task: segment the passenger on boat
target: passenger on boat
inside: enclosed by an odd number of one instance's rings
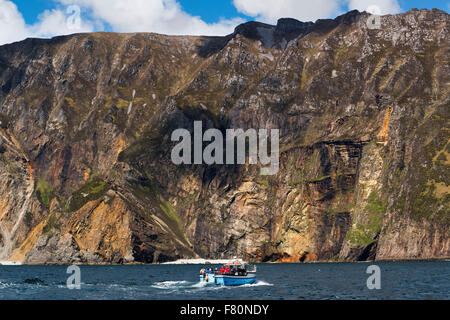
[[[207,268],[206,270],[206,274],[211,274],[211,268]]]
[[[238,271],[237,266],[233,265],[231,268],[231,273],[232,275],[236,275],[236,276],[238,275]]]
[[[246,276],[247,274],[247,272],[245,268],[238,268],[238,274],[241,276]]]
[[[220,274],[224,274],[225,272],[225,266],[222,266],[220,270]]]

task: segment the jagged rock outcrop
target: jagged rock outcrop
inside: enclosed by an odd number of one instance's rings
[[[289,261],[450,258],[449,168],[450,164],[449,123],[449,14],[438,10],[411,10],[405,14],[383,16],[381,29],[367,28],[368,14],[353,11],[337,18],[302,23],[293,19],[280,19],[276,26],[253,22],[238,26],[233,34],[225,37],[180,37],[144,33],[132,34],[96,33],[65,36],[47,40],[31,39],[0,47],[0,259],[31,263],[106,263],[161,262],[188,257],[225,258],[236,256],[259,261]],[[170,160],[172,130],[180,128],[192,129],[194,121],[201,120],[204,128],[280,129],[280,171],[274,176],[261,176],[258,165],[175,165]]]

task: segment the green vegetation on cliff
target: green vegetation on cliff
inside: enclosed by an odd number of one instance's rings
[[[96,176],[94,176],[84,185],[79,189],[73,193],[71,199],[70,198],[69,211],[71,212],[79,210],[82,207],[88,202],[98,199],[103,196],[110,186],[100,178]]]
[[[387,209],[387,203],[380,197],[376,191],[372,191],[369,196],[367,200],[367,204],[363,210],[367,211],[366,221],[365,223],[357,224],[354,228],[350,229],[346,236],[345,240],[349,241],[352,245],[361,246],[366,246],[376,241],[375,237],[381,229],[384,216]]]
[[[48,207],[51,201],[55,195],[55,193],[52,187],[44,180],[45,179],[39,178],[37,182],[35,190],[38,198],[41,203],[42,203],[44,207]]]

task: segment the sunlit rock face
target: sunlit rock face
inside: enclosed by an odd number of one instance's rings
[[[383,16],[380,30],[367,27],[368,14],[353,11],[335,19],[304,23],[291,19],[281,19],[276,26],[252,22],[237,27],[234,33],[225,37],[178,37],[144,33],[132,34],[94,33],[59,37],[49,40],[31,39],[0,47],[0,259],[36,263],[157,263],[183,258],[230,258],[237,256],[250,260],[291,262],[450,258],[449,168],[450,164],[449,124],[449,14],[438,10],[412,10],[404,14]],[[178,128],[193,130],[193,122],[202,120],[204,128],[280,129],[280,171],[274,176],[260,176],[260,165],[174,165],[171,161],[171,133]]]

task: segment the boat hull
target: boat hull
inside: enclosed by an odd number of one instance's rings
[[[217,285],[232,286],[237,286],[249,284],[252,284],[256,282],[255,275],[253,274],[249,274],[246,276],[236,276],[220,275],[216,275],[215,278],[215,282]]]
[[[208,278],[206,282],[205,279],[203,276],[200,276],[200,282],[215,283],[215,275],[213,274],[208,274]]]

